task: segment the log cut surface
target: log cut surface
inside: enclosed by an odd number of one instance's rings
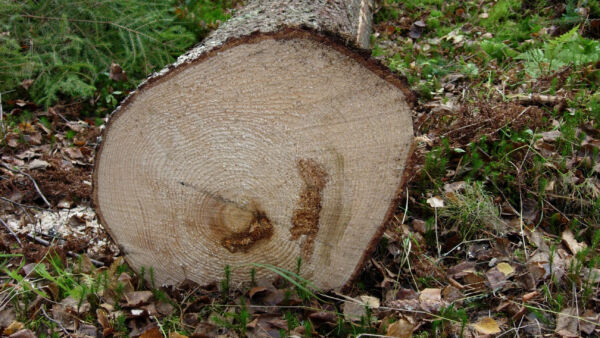
[[[226,264],[232,268],[232,278],[237,281],[250,280],[250,263],[270,264],[295,272],[298,258],[302,258],[301,275],[324,289],[338,289],[351,280],[379,237],[384,224],[393,212],[413,138],[411,115],[402,83],[377,65],[330,38],[313,31],[290,29],[274,34],[257,34],[228,42],[148,81],[115,113],[107,127],[94,171],[94,198],[100,217],[134,269],[153,268],[155,280],[162,284],[174,284],[188,278],[204,285],[223,278]],[[274,278],[267,270],[257,270],[257,278]]]

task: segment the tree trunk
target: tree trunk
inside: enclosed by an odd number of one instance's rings
[[[174,64],[151,76],[116,109],[107,126],[96,159],[94,174],[94,199],[101,222],[120,246],[129,264],[136,270],[152,268],[155,280],[163,284],[173,284],[189,278],[203,285],[223,278],[225,267],[230,265],[232,281],[250,281],[252,263],[270,264],[295,272],[301,258],[300,274],[322,289],[339,289],[354,278],[380,238],[384,224],[393,216],[411,149],[413,133],[409,103],[412,95],[403,82],[365,54],[371,31],[370,0],[280,0],[251,2],[207,38],[205,42],[179,58]],[[256,269],[256,278],[274,278],[269,269]]]

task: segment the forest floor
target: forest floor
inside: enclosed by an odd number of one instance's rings
[[[13,337],[52,336],[137,336],[146,337],[217,336],[342,336],[373,335],[398,337],[477,336],[600,336],[600,4],[596,1],[556,1],[500,0],[494,1],[388,0],[376,2],[372,56],[406,79],[418,98],[413,115],[417,145],[413,162],[416,166],[394,218],[361,275],[344,294],[313,290],[309,282],[285,272],[274,284],[237,288],[225,270],[221,284],[201,287],[190,282],[167,288],[153,284],[150,271],[138,277],[120,258],[119,251],[98,222],[90,202],[94,151],[108,114],[150,69],[158,69],[227,17],[240,1],[179,2],[161,15],[175,16],[178,35],[191,37],[148,66],[111,54],[118,63],[100,65],[90,84],[78,77],[88,69],[38,69],[25,76],[24,70],[0,60],[0,79],[21,77],[10,87],[5,80],[0,99],[0,334]],[[28,18],[22,25],[57,19],[21,9],[9,14],[0,10],[0,40],[17,42],[0,51],[9,60],[17,60],[34,48],[18,38],[34,28],[15,30],[14,18]],[[83,34],[85,21],[64,19],[60,25],[77,25]],[[125,24],[88,19],[119,31]],[[63,42],[71,44],[87,41],[69,36]],[[143,37],[153,33],[129,29]],[[159,53],[144,49],[148,58]],[[136,0],[122,0],[124,7]],[[53,96],[39,94],[53,90]]]

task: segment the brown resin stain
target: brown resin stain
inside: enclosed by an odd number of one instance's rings
[[[297,162],[297,166],[299,173],[305,184],[303,189],[299,196],[298,208],[294,210],[291,221],[293,226],[290,230],[291,236],[290,240],[297,240],[301,235],[307,236],[301,245],[303,259],[309,260],[313,252],[315,239],[319,230],[319,217],[322,206],[321,202],[322,192],[328,180],[328,175],[322,166],[313,159],[302,159]]]
[[[257,210],[253,212],[253,216],[243,231],[234,232],[221,239],[221,245],[232,253],[239,251],[245,252],[253,246],[257,242],[261,240],[270,238],[273,233],[273,227],[270,221],[262,211]]]

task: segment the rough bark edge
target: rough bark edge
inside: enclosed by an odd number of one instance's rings
[[[243,44],[253,44],[268,39],[282,40],[301,39],[310,39],[321,43],[353,59],[370,70],[381,78],[399,89],[403,94],[410,109],[415,108],[417,97],[409,87],[406,78],[395,74],[378,60],[371,58],[371,51],[356,46],[333,32],[321,31],[306,27],[300,28],[288,28],[280,31],[264,33],[258,32],[239,38],[229,39],[222,45],[209,50],[190,61],[179,64],[175,67],[168,67],[148,77],[135,91],[131,92],[111,114],[99,139],[94,164],[92,176],[92,204],[100,222],[118,247],[126,263],[139,275],[139,271],[129,261],[126,250],[119,243],[104,218],[98,201],[97,176],[99,161],[108,132],[113,122],[123,114],[127,107],[135,101],[137,94],[151,88],[162,80],[168,80],[186,67],[203,61],[221,52]],[[409,176],[412,175],[412,157],[414,146],[411,145],[406,162],[403,177],[386,215],[382,223],[367,247],[349,279],[343,285],[340,289],[345,290],[357,278],[365,263],[375,249],[385,230],[387,224],[393,216]],[[412,127],[414,133],[414,123]]]
[[[367,261],[372,255],[386,230],[387,226],[393,218],[396,213],[396,210],[400,202],[403,199],[404,189],[412,178],[416,172],[416,165],[417,160],[414,154],[416,143],[413,141],[408,152],[402,177],[401,182],[398,188],[380,227],[370,241],[354,271],[350,277],[345,283],[341,289],[341,291],[346,292],[351,290],[354,282],[360,275]]]

